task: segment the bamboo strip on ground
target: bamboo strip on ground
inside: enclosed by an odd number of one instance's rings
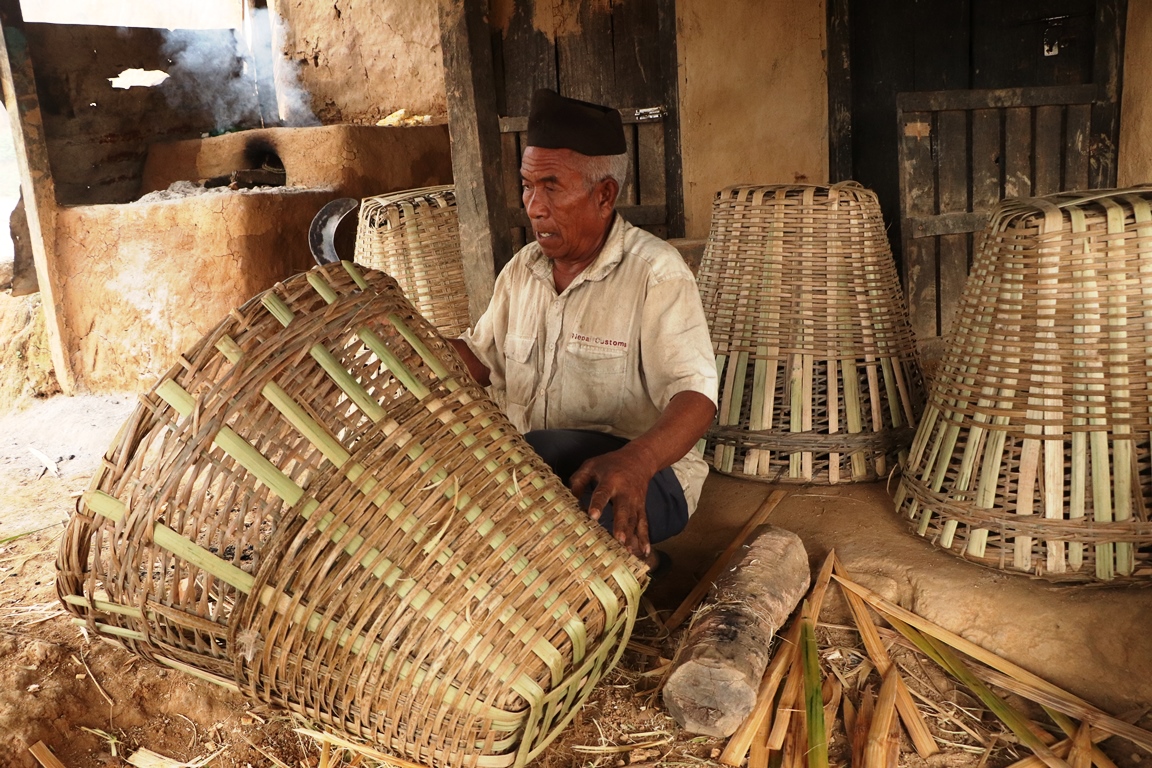
[[[29,748],[29,752],[40,764],[44,768],[67,768],[50,750],[42,740],[37,742]]]
[[[881,640],[874,623],[862,598],[848,589],[841,588],[842,593],[847,601],[866,650],[881,677],[884,678],[891,670],[896,676],[896,705],[901,719],[917,752],[921,757],[926,758],[940,751],[936,741],[915,704],[910,692],[892,663],[891,659]],[[833,566],[834,575],[850,578],[838,559]]]
[[[1152,751],[1152,733],[1126,723],[1006,659],[991,653],[972,642],[891,602],[862,586],[840,576],[833,575],[837,582],[847,589],[857,594],[876,610],[887,617],[899,620],[934,638],[941,640],[956,650],[990,667],[990,671],[1000,673],[989,682],[1080,719],[1111,734],[1120,736]]]

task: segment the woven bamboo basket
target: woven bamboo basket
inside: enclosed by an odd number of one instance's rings
[[[1152,428],[1152,188],[1059,194],[1041,198],[1004,200],[994,212],[970,272],[952,334],[897,493],[897,507],[921,535],[955,554],[1002,570],[1028,572],[1055,580],[1147,579],[1152,576],[1152,475],[1150,435]]]
[[[853,181],[832,185],[730,186],[716,195],[709,236],[699,274],[700,292],[710,323],[720,381],[720,401],[716,421],[705,439],[705,454],[720,472],[769,481],[837,484],[883,478],[908,447],[923,399],[923,386],[913,337],[876,195]]]
[[[422,315],[446,336],[456,337],[469,327],[468,297],[465,289],[454,185],[444,185],[410,190],[364,199],[361,203],[354,256],[357,263],[386,272],[395,278],[408,298]]]
[[[78,623],[144,657],[300,713],[331,731],[433,766],[521,766],[538,753],[571,718],[598,680],[618,659],[634,624],[645,568],[589,517],[468,375],[457,357],[385,274],[342,262],[293,277],[233,312],[150,391],[122,429],[67,529],[58,559],[58,592]]]

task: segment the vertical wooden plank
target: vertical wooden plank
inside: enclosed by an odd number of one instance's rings
[[[547,30],[552,18],[553,5],[549,2],[534,3],[530,0],[491,0],[493,21],[499,28],[501,67],[503,76],[498,95],[498,108],[503,116],[524,116],[528,114],[532,94],[539,88],[559,89],[554,40],[535,25],[540,22]]]
[[[1032,113],[1029,107],[1013,107],[1005,110],[1005,144],[1004,159],[1005,164],[1004,183],[1004,197],[1017,197],[1030,196],[1032,192]]]
[[[829,180],[834,183],[852,178],[852,96],[849,11],[849,0],[826,0],[828,109],[829,155]]]
[[[926,113],[898,113],[901,219],[906,221],[909,217],[935,214],[936,186],[935,170],[932,154],[933,115]],[[936,249],[932,238],[916,238],[912,231],[903,231],[903,271],[913,333],[921,340],[939,336]]]
[[[666,203],[668,193],[666,181],[665,148],[665,130],[662,120],[636,124],[639,152],[636,160],[639,201],[640,205],[656,205]]]
[[[637,176],[638,172],[637,155],[638,149],[636,124],[625,124],[623,128],[625,137],[626,151],[630,162],[626,179],[618,195],[617,205],[635,205],[638,201],[638,191]]]
[[[1089,188],[1090,140],[1090,132],[1091,106],[1086,104],[1068,105],[1066,112],[1064,161],[1063,178],[1064,190],[1085,190]]]
[[[664,129],[665,184],[667,213],[667,238],[682,238],[685,233],[685,220],[683,190],[678,87],[679,83],[675,0],[657,0],[657,36],[663,56],[661,66],[665,112]]]
[[[1091,136],[1090,151],[1092,161],[1089,166],[1089,184],[1091,188],[1115,187],[1117,175],[1117,155],[1124,32],[1128,0],[1098,0],[1096,14],[1096,42],[1093,69],[1094,80],[1101,90],[1091,110]]]
[[[10,121],[28,227],[30,243],[42,301],[51,356],[57,380],[64,394],[71,395],[76,387],[66,348],[66,337],[61,285],[55,259],[55,228],[57,207],[41,110],[19,0],[0,0],[0,81],[3,85],[4,106]]]
[[[990,211],[1000,201],[1002,188],[1001,170],[1002,166],[1001,149],[1001,112],[997,109],[980,109],[972,111],[971,124],[972,155],[971,160],[971,205],[973,211]]]
[[[1035,175],[1032,191],[1034,195],[1048,195],[1062,190],[1061,176],[1063,147],[1063,108],[1058,105],[1036,107],[1035,113],[1035,128],[1034,159]]]
[[[631,106],[620,103],[615,93],[614,51],[615,43],[610,9],[608,4],[559,0],[565,12],[558,20],[555,40],[560,93],[568,97],[616,107]]]
[[[498,117],[496,111],[490,36],[486,0],[439,0],[439,17],[444,63],[449,124],[465,283],[469,298],[469,313],[474,322],[486,309],[493,291],[495,274],[512,257],[511,238],[505,193]]]
[[[659,25],[657,0],[627,0],[610,4],[610,22],[613,43],[612,50],[613,96],[621,106],[651,107],[663,104],[662,57],[659,38],[652,33]]]
[[[960,110],[946,110],[937,115],[938,214],[970,211],[968,113]],[[966,233],[940,236],[938,245],[938,300],[939,336],[947,334],[951,326],[967,276],[970,259],[969,246],[970,238]]]

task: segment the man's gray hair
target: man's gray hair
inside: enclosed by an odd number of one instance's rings
[[[608,178],[614,179],[621,190],[626,180],[628,171],[628,155],[624,153],[619,155],[585,156],[582,169],[585,183],[590,191],[598,183]]]

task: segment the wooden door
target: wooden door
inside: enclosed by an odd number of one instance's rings
[[[1095,85],[1061,87],[900,93],[897,114],[905,291],[915,332],[921,341],[944,335],[949,330],[968,272],[978,232],[986,225],[990,211],[1002,198],[1039,195],[1111,184],[1089,170],[1094,160],[1099,164],[1100,144],[1091,142],[1091,112],[1098,92]]]
[[[830,50],[848,52],[829,61],[831,178],[854,178],[878,193],[904,283],[914,330],[923,343],[947,332],[970,263],[976,232],[983,226],[990,208],[1003,197],[1114,185],[1123,30],[1128,0],[955,0],[945,3],[910,0],[828,0]]]
[[[622,190],[617,208],[632,223],[665,238],[683,235],[683,209],[677,112],[674,0],[615,0],[611,4],[585,0],[492,0],[493,55],[502,146],[504,180],[513,228],[513,246],[519,248],[531,234],[520,200],[519,164],[531,95],[539,88],[551,88],[566,96],[620,108],[631,162],[628,181]]]

